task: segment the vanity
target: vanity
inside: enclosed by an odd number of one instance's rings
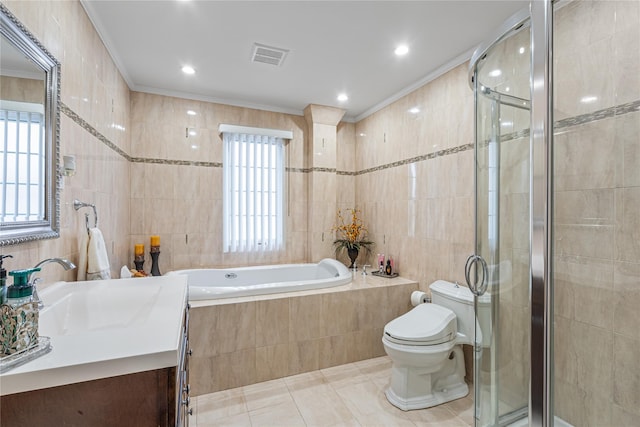
[[[188,291],[186,277],[167,276],[84,282],[58,282],[39,292],[45,306],[40,313],[39,335],[51,337],[52,351],[0,375],[0,426],[44,425],[137,426],[188,426],[189,412],[188,361],[189,357],[188,328]]]

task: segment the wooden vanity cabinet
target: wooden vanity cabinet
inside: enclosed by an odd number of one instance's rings
[[[179,362],[177,366],[48,388],[7,395],[0,398],[0,425],[4,427],[43,426],[72,426],[111,427],[115,426],[156,427],[187,427],[189,422],[188,349],[188,307],[185,312],[179,351]]]

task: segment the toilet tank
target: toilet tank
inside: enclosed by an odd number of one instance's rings
[[[490,341],[491,329],[490,304],[490,296],[486,294],[480,297],[478,301],[478,317],[474,312],[474,300],[473,295],[466,285],[452,283],[442,280],[438,280],[431,284],[430,288],[432,299],[432,303],[448,308],[456,314],[458,327],[458,332],[463,335],[459,340],[461,343],[473,345],[474,341],[476,321],[478,321],[480,332],[478,340],[482,342],[482,347],[487,347]]]

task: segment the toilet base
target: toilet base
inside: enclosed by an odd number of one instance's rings
[[[392,368],[391,382],[389,387],[385,392],[388,401],[398,408],[404,411],[428,408],[464,397],[469,394],[469,388],[464,379],[465,372],[462,351],[459,345],[453,348],[453,356],[447,360],[434,372],[434,367],[411,367],[394,364]]]
[[[469,392],[468,384],[463,383],[441,391],[437,391],[427,395],[409,398],[402,398],[395,393],[390,386],[385,392],[385,396],[390,403],[396,407],[404,411],[429,408],[435,406],[467,396]]]

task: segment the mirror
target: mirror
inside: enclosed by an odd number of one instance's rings
[[[59,151],[59,92],[60,64],[4,5],[0,4],[0,247],[36,240],[59,237],[59,174],[57,170]]]

